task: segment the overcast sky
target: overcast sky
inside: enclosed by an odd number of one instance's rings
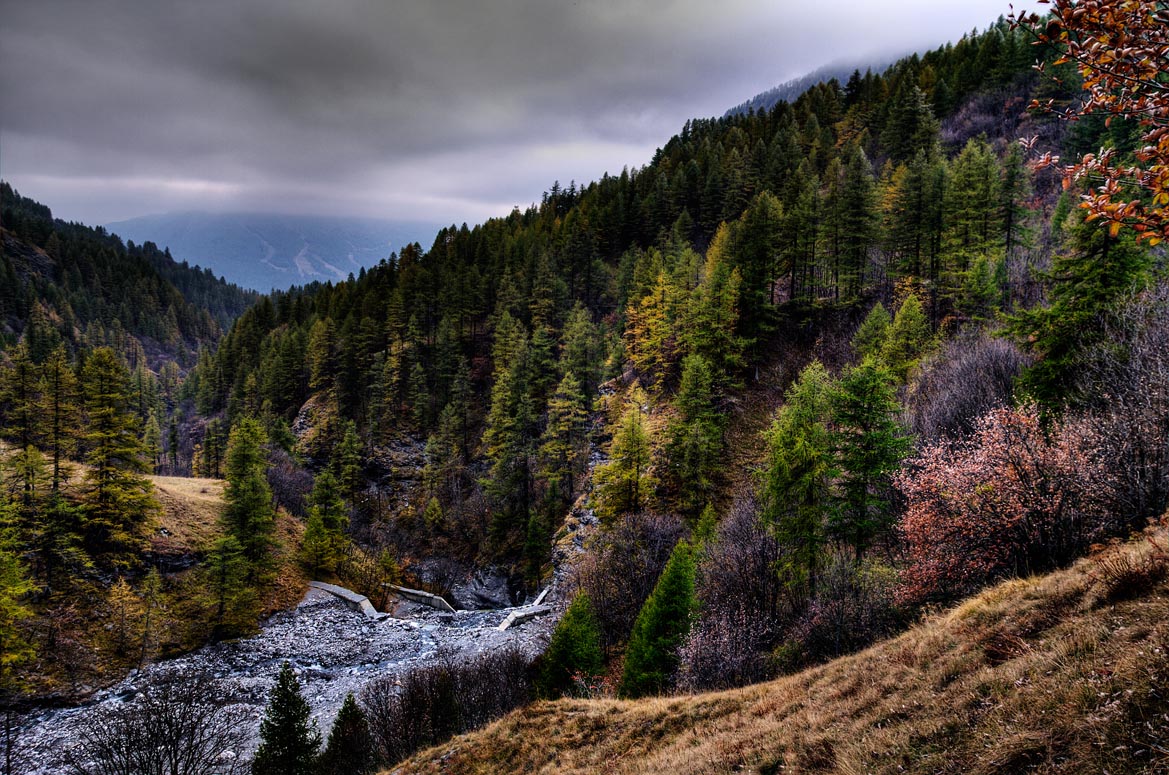
[[[555,181],[589,181],[627,166],[641,166],[689,118],[714,116],[760,92],[830,62],[932,48],[1008,13],[1008,0],[763,0],[576,0],[0,0],[0,176],[67,219],[98,223],[167,210],[256,211],[347,215],[473,223],[533,202]]]

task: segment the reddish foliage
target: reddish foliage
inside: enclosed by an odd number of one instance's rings
[[[973,435],[963,440],[943,441],[926,448],[897,478],[896,483],[908,501],[901,527],[912,561],[905,573],[901,597],[908,602],[950,598],[967,593],[996,578],[1012,574],[1028,574],[1063,565],[1084,552],[1092,542],[1115,530],[1106,505],[1112,487],[1108,467],[1098,458],[1098,437],[1087,422],[1065,422],[1044,433],[1036,408],[994,410],[981,419]]]
[[[1082,103],[1063,110],[1052,102],[1032,104],[1071,120],[1094,113],[1138,121],[1143,130],[1141,147],[1135,152],[1136,162],[1129,164],[1118,159],[1113,149],[1103,148],[1096,154],[1087,154],[1079,162],[1064,168],[1065,181],[1078,181],[1090,186],[1083,203],[1091,218],[1106,221],[1113,236],[1123,226],[1129,226],[1152,245],[1169,236],[1169,85],[1160,77],[1169,63],[1169,9],[1156,0],[1037,0],[1051,7],[1050,15],[1012,14],[1012,22],[1033,33],[1037,43],[1057,45],[1063,56],[1055,64],[1072,62],[1083,79],[1085,94]],[[1054,165],[1059,159],[1047,153],[1039,162],[1040,166]]]

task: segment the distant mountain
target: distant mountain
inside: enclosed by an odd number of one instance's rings
[[[757,112],[770,110],[781,101],[793,102],[807,90],[818,83],[830,81],[834,78],[843,86],[854,71],[858,71],[863,75],[866,70],[872,70],[874,74],[882,74],[892,63],[887,61],[878,63],[870,62],[839,62],[826,65],[807,74],[783,83],[759,94],[727,111],[725,116],[745,114],[753,110]]]
[[[154,242],[161,248],[168,248],[175,259],[208,268],[232,282],[261,291],[286,288],[316,281],[343,280],[350,274],[377,263],[405,245],[416,241],[428,248],[439,228],[436,224],[368,219],[258,214],[214,214],[198,212],[182,212],[146,216],[107,224],[110,231],[136,243]]]

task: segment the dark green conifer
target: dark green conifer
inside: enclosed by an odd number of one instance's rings
[[[596,676],[603,670],[604,662],[600,638],[600,629],[588,594],[582,590],[578,592],[554,630],[548,646],[541,660],[537,688],[540,695],[547,698],[555,698],[572,692],[578,678],[586,679]]]
[[[643,606],[637,618],[627,647],[623,673],[617,694],[625,699],[661,694],[669,689],[679,663],[678,650],[689,631],[691,620],[696,604],[694,587],[696,570],[693,550],[689,543],[681,541],[674,548],[653,591]]]
[[[319,758],[317,772],[321,775],[366,775],[375,771],[375,751],[366,716],[355,700],[353,694],[349,692],[335,720],[324,749]]]
[[[318,750],[322,739],[314,721],[310,722],[310,708],[301,693],[300,687],[290,664],[286,661],[283,665],[271,694],[260,729],[260,745],[252,762],[252,775],[315,775]]]

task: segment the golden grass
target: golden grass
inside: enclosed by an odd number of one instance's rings
[[[630,702],[611,700],[565,700],[532,704],[485,728],[423,752],[392,770],[401,773],[735,773],[1098,773],[1169,772],[1169,586],[1159,582],[1140,597],[1110,605],[1089,577],[1090,560],[1074,567],[1042,578],[1008,581],[871,649],[773,682],[720,693]]]
[[[222,534],[218,523],[224,506],[223,493],[223,480],[180,477],[149,476],[155,490],[155,496],[162,508],[158,523],[151,537],[152,550],[164,554],[177,554],[203,550]]]

